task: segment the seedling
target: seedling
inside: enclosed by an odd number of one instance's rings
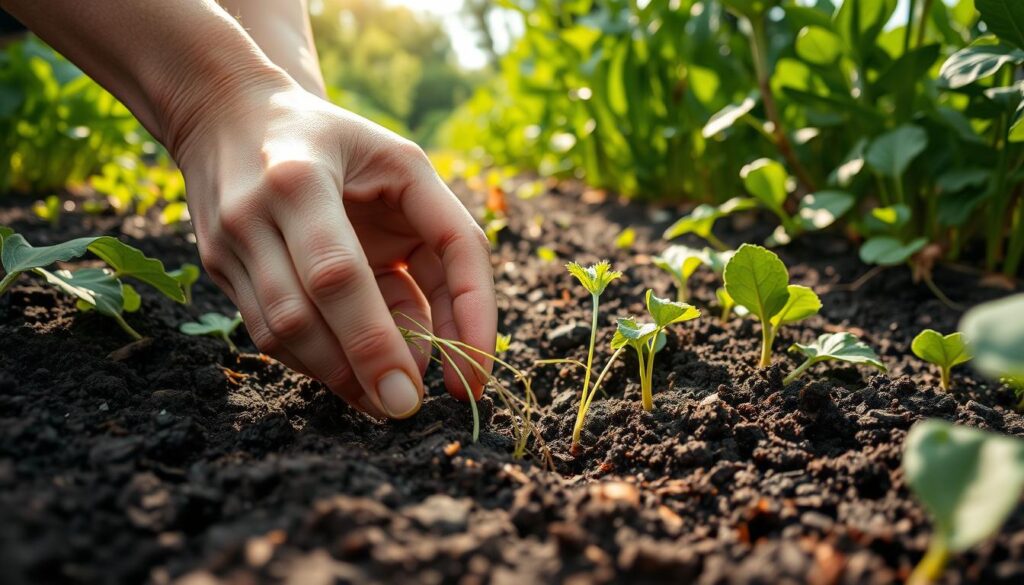
[[[768,367],[771,363],[771,350],[776,334],[781,326],[800,321],[817,313],[821,307],[820,299],[812,290],[804,286],[788,284],[788,271],[776,254],[760,246],[744,244],[730,260],[724,271],[725,289],[738,306],[744,307],[760,320],[762,328],[762,348],[758,367]]]
[[[730,215],[736,212],[757,208],[757,202],[750,198],[735,197],[717,206],[702,204],[693,209],[691,213],[679,219],[664,232],[663,239],[670,240],[691,233],[703,238],[716,248],[723,251],[729,248],[713,234],[714,223],[719,219]]]
[[[940,333],[931,329],[924,329],[912,340],[911,349],[915,355],[926,362],[936,365],[939,369],[942,389],[948,392],[950,388],[950,372],[952,367],[969,361],[972,356],[962,333],[956,332],[944,336]]]
[[[646,306],[654,322],[640,325],[634,318],[619,318],[618,327],[612,342],[613,349],[618,350],[628,346],[634,348],[637,353],[641,385],[642,407],[649,412],[653,410],[653,373],[654,357],[658,350],[657,343],[659,336],[670,325],[695,319],[701,316],[700,311],[691,305],[660,298],[653,294],[652,289],[646,292]]]
[[[182,333],[193,336],[214,336],[225,342],[233,353],[237,353],[238,349],[231,339],[233,333],[242,322],[241,315],[236,313],[234,318],[228,317],[219,313],[207,313],[199,317],[199,322],[189,322],[181,324],[179,329]]]
[[[653,256],[652,261],[655,265],[667,273],[674,279],[677,290],[677,302],[686,302],[688,295],[688,280],[702,264],[706,264],[706,257],[701,250],[681,245],[674,245],[669,247],[659,256]]]
[[[167,273],[178,282],[182,289],[185,297],[185,304],[191,305],[192,301],[192,287],[198,280],[200,276],[200,270],[198,266],[190,263],[186,263],[176,270]]]
[[[911,585],[925,585],[940,578],[951,554],[965,551],[995,534],[1018,503],[1024,484],[1024,441],[1014,438],[963,426],[956,426],[940,420],[927,420],[917,423],[909,432],[905,443],[902,465],[907,484],[931,516],[935,526],[934,533],[926,553],[906,582]]]
[[[818,363],[834,360],[848,363],[868,365],[883,371],[887,369],[875,352],[866,344],[850,333],[844,332],[820,335],[813,343],[806,345],[797,343],[790,347],[790,351],[803,354],[807,359],[783,379],[783,384],[787,385],[795,381],[812,366]]]
[[[33,271],[41,276],[50,284],[76,298],[78,308],[83,311],[94,310],[103,315],[114,319],[123,330],[135,340],[139,340],[143,337],[124,320],[123,313],[137,311],[142,303],[137,292],[129,285],[123,283],[106,269],[90,268],[81,269],[72,273],[66,270],[48,271],[42,268],[34,268]]]
[[[589,404],[588,397],[598,325],[599,307],[600,296],[611,282],[621,277],[622,273],[611,269],[610,264],[606,261],[601,261],[596,264],[585,268],[578,263],[572,262],[565,265],[567,270],[592,296],[592,308],[591,331],[587,361],[585,365],[584,383],[573,433],[572,447],[574,451],[578,450],[578,444],[587,408]]]

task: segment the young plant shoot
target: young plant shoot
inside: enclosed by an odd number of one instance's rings
[[[724,270],[725,289],[737,305],[745,308],[760,320],[762,327],[762,348],[758,367],[767,367],[771,365],[772,345],[780,326],[798,322],[819,312],[821,303],[817,295],[808,287],[788,284],[788,273],[786,267],[776,254],[760,246],[744,244],[729,261]]]
[[[168,272],[168,275],[177,281],[182,288],[185,298],[185,304],[191,305],[192,301],[192,287],[198,280],[200,276],[200,270],[198,266],[190,263],[185,263],[176,270]]]
[[[911,348],[914,354],[921,359],[938,367],[940,372],[941,387],[945,391],[949,392],[951,379],[950,374],[952,367],[969,361],[972,357],[968,346],[962,333],[956,332],[944,336],[940,333],[931,329],[924,329],[912,341]]]
[[[622,273],[611,269],[610,264],[606,261],[602,261],[585,268],[577,263],[571,262],[566,265],[567,271],[590,293],[592,300],[591,332],[587,360],[585,365],[584,382],[575,425],[573,433],[572,446],[574,451],[578,449],[578,444],[588,404],[588,397],[598,325],[599,307],[600,296],[611,282],[621,277]]]
[[[883,371],[888,370],[873,349],[852,334],[847,332],[820,335],[813,343],[805,345],[797,343],[790,347],[790,351],[803,354],[807,359],[783,379],[783,384],[787,385],[796,380],[813,365],[827,361],[839,361],[854,364],[868,365]]]
[[[659,335],[670,325],[695,319],[701,316],[700,311],[691,305],[660,298],[654,295],[650,289],[646,294],[646,306],[654,323],[640,324],[633,318],[619,318],[618,327],[612,342],[613,349],[620,350],[627,346],[634,348],[637,354],[641,387],[642,407],[649,412],[653,410],[653,368]]]
[[[686,302],[688,297],[688,280],[702,264],[706,263],[706,255],[700,250],[680,245],[671,245],[659,256],[654,256],[650,259],[658,267],[670,275],[675,282],[677,290],[676,301],[681,302]]]
[[[750,198],[736,197],[725,202],[718,206],[702,204],[693,209],[691,213],[679,219],[664,232],[663,239],[671,240],[691,232],[709,242],[712,246],[721,251],[727,250],[728,246],[714,235],[713,230],[716,221],[733,213],[756,208],[758,202]]]
[[[231,352],[237,353],[238,349],[231,339],[233,333],[242,322],[241,315],[236,313],[234,318],[228,317],[219,313],[207,313],[199,317],[199,322],[188,322],[180,325],[179,330],[186,335],[197,336],[210,336],[219,338],[227,344]]]
[[[926,585],[940,578],[951,554],[965,551],[995,534],[1018,503],[1024,486],[1024,440],[963,426],[956,426],[942,420],[927,420],[915,424],[908,433],[905,444],[902,465],[907,485],[928,512],[934,523],[934,533],[926,553],[906,582],[910,585]]]
[[[48,283],[77,299],[76,306],[83,311],[95,310],[100,314],[112,318],[129,336],[138,341],[143,337],[124,320],[123,313],[137,311],[141,304],[141,299],[136,291],[129,285],[122,282],[106,269],[92,268],[80,269],[72,273],[66,270],[48,271],[42,268],[34,268],[33,271],[44,278]]]

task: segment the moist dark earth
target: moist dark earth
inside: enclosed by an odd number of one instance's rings
[[[563,261],[609,259],[626,275],[604,294],[596,365],[605,365],[615,316],[641,315],[644,289],[672,295],[671,283],[648,259],[666,246],[659,234],[683,209],[629,204],[565,183],[528,202],[509,197],[510,218],[493,253],[501,330],[514,336],[506,359],[530,372],[542,409],[534,423],[543,439],[524,460],[515,460],[510,416],[490,394],[481,401],[482,427],[479,443],[472,443],[470,407],[445,395],[439,371],[428,373],[430,394],[419,414],[409,421],[380,423],[353,411],[321,385],[258,355],[243,331],[236,336],[242,353],[234,356],[219,340],[180,335],[177,325],[209,310],[234,311],[205,275],[194,290],[194,306],[176,305],[140,287],[144,309],[127,320],[152,342],[115,353],[130,340],[103,316],[79,313],[69,299],[25,275],[0,303],[0,564],[3,583],[305,584],[386,583],[486,585],[535,583],[884,584],[904,579],[926,548],[932,524],[904,486],[899,462],[907,429],[918,419],[933,417],[1024,437],[1024,421],[1009,390],[976,376],[966,365],[954,370],[954,392],[940,393],[937,374],[909,354],[909,340],[924,327],[953,331],[961,313],[945,306],[904,267],[890,268],[851,287],[869,269],[856,260],[855,246],[837,232],[807,236],[780,250],[794,282],[814,287],[825,303],[821,315],[781,330],[770,370],[755,369],[760,333],[752,320],[721,321],[713,299],[718,277],[702,270],[692,279],[692,302],[704,309],[703,318],[674,327],[654,366],[655,412],[642,411],[633,355],[617,362],[588,419],[579,455],[570,455],[569,442],[582,375],[572,367],[530,366],[535,359],[585,356],[590,298],[562,269]],[[30,213],[31,200],[8,198],[0,206],[0,225],[11,225],[38,246],[84,235],[115,234],[173,267],[199,259],[186,229],[163,227],[153,220],[67,213],[55,232]],[[1018,508],[995,539],[953,559],[941,583],[1024,583],[1024,510]],[[784,388],[780,380],[797,364],[785,348],[838,329],[855,331],[878,351],[890,372],[819,364],[803,379]],[[935,283],[956,302],[966,306],[1008,294],[962,266],[938,266]],[[775,222],[756,214],[721,223],[719,233],[731,244],[762,241]],[[638,235],[630,250],[617,249],[614,236],[630,225]],[[467,203],[477,211],[483,200],[464,187]],[[541,245],[557,252],[557,262],[539,258]],[[511,376],[500,374],[510,390],[520,392]]]

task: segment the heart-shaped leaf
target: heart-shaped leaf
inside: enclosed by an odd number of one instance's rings
[[[912,340],[911,349],[915,355],[925,361],[943,368],[947,369],[970,360],[971,354],[963,334],[958,331],[944,336],[940,333],[931,329],[924,329]]]
[[[729,200],[718,206],[714,206],[707,204],[698,205],[691,213],[679,219],[664,232],[663,238],[669,240],[676,238],[689,233],[693,233],[705,239],[711,240],[713,236],[712,230],[716,221],[733,213],[756,208],[757,204],[756,199],[736,197]]]
[[[19,234],[14,233],[10,228],[5,228],[0,234],[2,241],[2,249],[0,255],[4,269],[9,274],[20,273],[36,268],[42,268],[58,262],[68,261],[83,256],[98,238],[92,237],[80,238],[52,246],[33,247]]]
[[[777,327],[797,322],[816,314],[820,311],[822,304],[817,294],[810,288],[800,285],[788,285],[787,290],[789,294],[788,300],[782,309],[770,319],[773,327]]]
[[[869,365],[885,372],[886,368],[874,350],[851,333],[845,332],[822,334],[812,344],[792,344],[790,351],[801,353],[813,363],[817,363],[828,360],[833,360],[862,365]]]
[[[219,338],[225,342],[233,352],[238,350],[230,337],[242,322],[241,316],[237,313],[233,318],[217,313],[207,313],[200,316],[198,322],[188,322],[180,325],[179,329],[182,333],[193,336],[211,336]]]
[[[654,295],[652,290],[648,289],[646,295],[646,304],[648,311],[654,320],[655,324],[658,328],[663,328],[669,325],[686,321],[698,318],[701,314],[698,309],[686,303],[676,302],[661,298]]]
[[[788,180],[788,175],[784,167],[779,163],[771,159],[763,158],[742,167],[740,175],[748,192],[768,208],[778,213],[782,211],[788,194],[786,184]]]
[[[776,254],[762,247],[744,243],[729,262],[724,271],[725,289],[737,304],[746,308],[765,323],[782,310],[789,298],[788,283],[788,273],[785,266]]]
[[[1008,516],[1017,507],[1024,484],[1024,441],[1014,438],[937,420],[925,420],[911,427],[905,442],[902,466],[907,485],[927,510],[935,523],[935,535],[951,552],[960,552],[972,547],[996,533]]]

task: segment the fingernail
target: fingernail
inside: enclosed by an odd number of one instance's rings
[[[377,391],[383,407],[392,418],[407,418],[416,412],[420,406],[420,398],[415,385],[409,377],[402,370],[394,370],[381,377],[377,385]]]

